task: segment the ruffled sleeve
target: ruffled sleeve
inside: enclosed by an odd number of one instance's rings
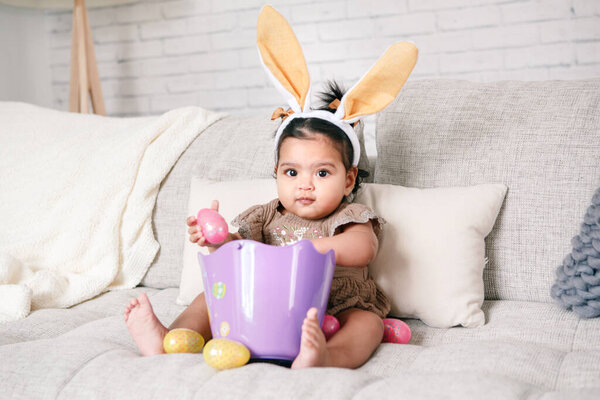
[[[279,202],[277,198],[274,200],[265,204],[253,206],[240,214],[231,221],[231,225],[238,228],[238,232],[243,238],[265,243],[265,238],[263,232],[263,228],[273,217]]]
[[[375,212],[369,207],[359,203],[343,203],[334,214],[331,218],[331,224],[329,230],[330,236],[332,236],[349,223],[366,223],[367,221],[371,221],[373,226],[374,231],[378,239],[381,240],[382,231],[383,225],[387,222],[382,218],[377,216]]]

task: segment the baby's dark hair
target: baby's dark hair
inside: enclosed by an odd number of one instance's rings
[[[301,139],[313,137],[317,133],[326,136],[338,150],[342,156],[342,160],[347,172],[352,166],[352,161],[354,158],[354,150],[351,142],[343,130],[331,122],[318,118],[295,118],[284,128],[277,144],[277,159],[279,159],[279,152],[282,141],[289,137]],[[323,110],[335,113],[336,108],[331,108],[331,103],[336,100],[340,100],[346,91],[336,81],[327,81],[324,90],[318,94],[319,103],[316,109]],[[363,179],[369,176],[369,172],[358,168],[358,172],[352,192],[353,193],[357,192]]]

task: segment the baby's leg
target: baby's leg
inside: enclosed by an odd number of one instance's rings
[[[342,328],[327,342],[327,347],[331,361],[331,366],[350,368],[357,368],[364,364],[371,356],[382,341],[384,330],[383,322],[381,318],[372,312],[358,309],[348,309],[336,315]]]
[[[314,366],[329,366],[349,368],[357,368],[366,362],[381,342],[384,330],[382,320],[375,314],[367,311],[356,309],[350,309],[336,315],[341,325],[340,329],[327,343],[312,308],[308,313],[303,326],[300,353],[294,361],[291,368],[302,368]]]
[[[204,293],[202,293],[195,298],[190,304],[173,322],[169,327],[169,331],[178,328],[184,328],[191,329],[201,334],[206,342],[212,338],[208,313],[208,309],[206,303]]]
[[[186,328],[194,330],[202,334],[207,342],[211,337],[207,309],[203,294],[197,296],[191,304],[182,312],[168,329],[159,321],[154,312],[146,294],[142,293],[128,304],[125,309],[124,317],[131,335],[138,347],[140,351],[144,356],[164,353],[163,344],[164,337],[170,329],[181,328]]]

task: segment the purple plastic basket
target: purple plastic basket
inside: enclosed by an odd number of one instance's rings
[[[209,255],[197,254],[202,271],[206,301],[209,311],[213,338],[225,337],[243,343],[250,351],[252,358],[265,359],[294,360],[300,350],[301,327],[307,311],[311,307],[317,307],[319,323],[323,321],[327,305],[331,283],[335,267],[335,257],[333,249],[324,254],[317,251],[309,240],[302,240],[292,245],[282,247],[268,245],[250,240],[240,240],[227,243]]]

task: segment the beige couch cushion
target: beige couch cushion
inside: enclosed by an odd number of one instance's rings
[[[313,368],[297,371],[261,363],[221,372],[214,370],[205,363],[201,354],[175,354],[141,357],[128,333],[122,315],[122,304],[140,292],[136,289],[109,293],[62,314],[51,314],[46,310],[37,311],[25,320],[0,325],[0,339],[11,335],[16,341],[0,346],[0,394],[9,399],[62,399],[85,398],[115,399],[150,398],[191,398],[196,393],[207,399],[239,398],[416,399],[549,398],[596,399],[600,384],[600,337],[599,320],[579,321],[575,315],[552,304],[505,301],[485,302],[483,307],[489,322],[484,327],[473,329],[433,329],[416,320],[408,320],[413,336],[409,345],[382,344],[367,363],[356,370],[337,368]],[[151,290],[150,300],[161,321],[169,325],[184,307],[174,305],[177,289]],[[63,333],[36,340],[24,331],[33,327],[32,316],[40,326],[67,326]],[[77,325],[70,321],[77,314]]]
[[[508,193],[496,225],[486,242],[489,262],[484,272],[486,299],[507,299],[551,302],[550,291],[556,268],[571,249],[570,240],[575,235],[593,192],[600,184],[600,78],[586,81],[477,83],[450,80],[414,81],[407,84],[395,102],[377,117],[377,157],[375,182],[417,187],[457,186],[496,182],[508,185]]]

